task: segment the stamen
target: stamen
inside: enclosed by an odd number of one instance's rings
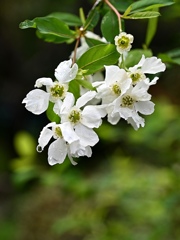
[[[69,120],[73,123],[75,123],[79,122],[79,121],[81,117],[81,116],[80,112],[76,110],[72,110],[69,116]]]

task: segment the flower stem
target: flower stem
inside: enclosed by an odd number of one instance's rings
[[[112,10],[112,12],[113,10],[116,15],[118,19],[119,29],[120,32],[122,32],[121,17],[121,15],[118,11],[109,1],[110,0],[104,0],[104,1]]]
[[[81,36],[82,35],[78,36],[77,40],[76,38],[76,43],[74,49],[74,54],[72,60],[72,65],[76,62],[76,58],[77,48],[78,48]]]

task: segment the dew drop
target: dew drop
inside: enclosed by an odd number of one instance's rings
[[[36,149],[38,151],[36,152],[40,152],[39,153],[43,151],[42,147],[39,145],[38,145]]]

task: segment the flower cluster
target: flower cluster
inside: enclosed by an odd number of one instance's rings
[[[120,54],[119,64],[115,65],[105,65],[103,74],[98,71],[93,75],[83,77],[83,72],[79,67],[77,63],[73,63],[71,59],[60,63],[54,72],[55,80],[48,78],[40,78],[36,80],[35,85],[36,89],[29,92],[22,102],[25,104],[26,109],[33,113],[38,115],[46,111],[50,103],[53,104],[53,110],[54,114],[58,115],[59,122],[51,122],[44,127],[40,134],[38,141],[37,151],[41,152],[51,139],[55,140],[49,145],[48,154],[48,161],[50,165],[61,163],[65,160],[67,155],[71,162],[74,166],[76,163],[73,158],[77,158],[83,156],[91,157],[92,153],[92,148],[99,140],[98,136],[94,129],[99,128],[102,123],[102,118],[107,117],[108,122],[114,125],[118,123],[121,118],[127,121],[136,131],[140,126],[144,128],[145,122],[142,115],[148,115],[153,113],[154,109],[154,104],[151,100],[151,96],[148,92],[151,85],[156,84],[158,76],[151,77],[154,75],[165,70],[165,64],[161,60],[156,57],[150,57],[146,58],[143,54],[139,62],[135,65],[128,68],[121,64],[130,50],[134,39],[132,35],[122,32],[114,39],[117,50]],[[88,90],[81,86],[79,98],[74,96],[73,91],[69,89],[69,83],[77,79],[80,74],[83,80],[91,82],[94,90]],[[89,48],[83,38],[82,45],[77,49],[78,58]],[[91,38],[97,38],[95,35],[91,34]],[[43,86],[45,90],[41,89]]]

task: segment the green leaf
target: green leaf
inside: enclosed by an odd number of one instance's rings
[[[36,28],[37,30],[37,36],[42,39],[48,42],[60,43],[75,39],[75,32],[71,31],[68,26],[67,24],[66,24],[62,21],[56,18],[50,17],[38,17],[40,18],[36,18],[33,20],[26,20],[20,24],[20,26],[22,29],[31,28]]]
[[[52,17],[60,20],[67,24],[69,26],[81,26],[82,24],[80,18],[73,14],[60,12],[55,12],[50,14],[46,17]]]
[[[171,50],[165,53],[161,53],[157,56],[162,59],[163,62],[167,63],[180,65],[180,48],[176,48],[176,49]]]
[[[144,57],[151,57],[152,55],[152,54],[151,50],[135,49],[133,50],[131,50],[128,54],[125,60],[125,66],[128,68],[133,66],[137,64],[140,60],[143,54],[146,56]]]
[[[163,7],[174,4],[174,1],[172,0],[142,0],[135,2],[130,5],[126,10],[125,12],[128,13],[130,8],[130,13],[134,13],[136,12],[149,10],[155,8]]]
[[[128,8],[128,6],[134,2],[133,0],[126,0],[122,1],[118,0],[112,0],[110,1],[112,4],[118,11],[123,12]]]
[[[84,30],[92,30],[97,24],[99,20],[100,15],[99,10],[100,7],[102,3],[101,1],[99,4],[95,5],[94,6],[91,11],[90,11],[84,24],[83,27]]]
[[[48,108],[46,112],[47,118],[52,122],[54,122],[59,123],[60,121],[60,117],[53,111],[54,103],[50,102],[49,101],[49,105]]]
[[[119,54],[116,50],[116,49],[115,45],[111,44],[100,44],[102,45],[98,45],[91,48],[82,55],[77,62],[78,65],[80,69],[85,70],[87,70],[88,71],[84,74],[88,75],[96,72],[104,68],[104,65],[109,65],[114,64],[118,61],[119,55]]]
[[[85,35],[86,44],[87,43],[89,47],[92,47],[98,45],[103,44],[103,42],[99,40],[91,38],[87,38]]]
[[[158,18],[152,18],[148,20],[148,24],[147,29],[145,43],[146,47],[148,48],[156,32],[157,28]]]
[[[101,31],[103,35],[108,42],[114,43],[114,40],[115,36],[119,34],[119,27],[118,20],[116,14],[112,11],[108,11],[104,16],[101,23]]]
[[[25,21],[20,23],[19,26],[21,29],[34,28],[36,28],[36,24],[34,20],[25,20]]]
[[[144,12],[137,12],[127,16],[122,15],[122,18],[127,19],[141,19],[154,18],[160,16],[160,13],[155,11],[146,11]]]
[[[80,89],[79,84],[76,79],[72,81],[70,81],[69,86],[69,87],[68,91],[72,93],[73,93],[74,96],[76,100],[80,97]]]

